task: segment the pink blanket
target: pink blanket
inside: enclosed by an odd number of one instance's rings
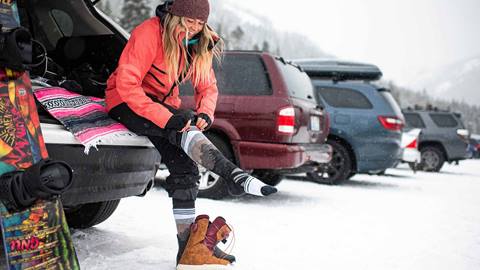
[[[121,136],[137,136],[123,125],[112,119],[108,116],[103,99],[80,95],[58,87],[50,87],[48,88],[42,88],[34,90],[35,96],[42,105],[51,115],[62,123],[74,136],[79,142],[85,146],[85,152],[87,155],[91,147],[97,148],[97,145],[102,142],[112,141]]]

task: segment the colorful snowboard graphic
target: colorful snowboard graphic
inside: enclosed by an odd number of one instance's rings
[[[9,212],[4,205],[0,202],[0,222],[3,247],[0,254],[6,267],[4,269],[14,270],[39,269],[80,269],[61,203],[59,199],[54,199],[50,201],[38,201],[35,205],[20,212]],[[0,175],[13,171],[26,169],[48,156],[40,127],[39,119],[28,73],[18,74],[11,71],[0,71],[0,112],[2,116],[0,122]]]

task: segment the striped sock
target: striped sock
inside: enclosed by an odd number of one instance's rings
[[[245,192],[253,195],[260,196],[267,196],[277,192],[277,189],[264,183],[258,179],[238,168],[231,173],[232,180],[238,185],[242,186]]]
[[[178,236],[180,240],[187,240],[189,235],[189,231],[190,225],[194,222],[195,218],[195,208],[173,208],[173,213],[177,229]]]

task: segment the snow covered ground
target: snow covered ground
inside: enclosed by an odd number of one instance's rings
[[[197,213],[207,213],[212,217],[222,214],[234,227],[236,242],[233,253],[239,260],[233,269],[240,270],[347,269],[436,269],[480,269],[480,161],[462,161],[459,166],[446,165],[440,173],[414,173],[405,167],[388,170],[386,176],[358,175],[341,186],[329,186],[296,180],[285,180],[279,186],[280,193],[268,198],[247,197],[218,201],[203,199],[197,200]],[[175,269],[176,240],[170,200],[162,189],[154,189],[146,197],[124,199],[112,217],[95,228],[74,231],[73,235],[82,269]]]

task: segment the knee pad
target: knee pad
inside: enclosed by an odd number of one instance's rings
[[[197,175],[171,175],[167,177],[166,181],[163,186],[166,190],[171,198],[185,201],[192,200],[196,200],[198,193],[198,182],[201,176]]]

